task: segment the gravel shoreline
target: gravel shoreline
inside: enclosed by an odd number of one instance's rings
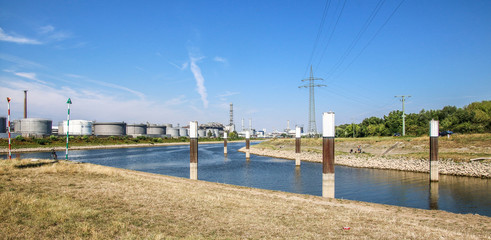
[[[416,172],[429,173],[429,159],[397,158],[375,157],[359,154],[353,154],[349,155],[335,155],[335,164],[340,165],[354,167],[393,170]],[[445,161],[439,160],[439,173],[447,175],[465,176],[483,178],[491,178],[491,164],[479,162],[478,161],[457,163],[452,161]],[[256,155],[287,159],[295,160],[295,153],[291,151],[275,150],[250,147],[250,153]],[[317,162],[322,162],[322,154],[310,152],[303,152],[299,154],[302,161]],[[241,152],[245,152],[245,147],[238,150]]]

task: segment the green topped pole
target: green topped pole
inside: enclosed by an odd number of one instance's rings
[[[69,136],[69,127],[70,111],[70,104],[72,104],[72,102],[70,98],[69,98],[66,103],[67,103],[68,107],[67,121],[66,130],[67,134],[66,141],[66,160],[68,160],[68,152]]]

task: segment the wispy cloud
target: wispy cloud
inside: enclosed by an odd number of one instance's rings
[[[4,31],[1,27],[0,29],[0,41],[11,42],[21,44],[34,44],[34,45],[38,44],[42,44],[42,43],[34,39],[31,39],[19,36],[10,35],[4,32]]]
[[[240,94],[239,92],[235,92],[225,91],[225,93],[218,95],[218,97],[221,101],[225,101],[228,99],[226,99],[227,97]]]
[[[25,72],[16,72],[12,70],[2,70],[5,72],[12,73],[17,76],[25,78],[41,83],[45,84],[47,83],[43,81],[38,79],[36,73],[29,72],[31,73]]]
[[[57,41],[61,41],[71,37],[71,34],[61,31],[55,29],[55,27],[51,25],[47,25],[39,28],[38,32],[46,37],[50,40]]]
[[[175,63],[174,63],[170,61],[168,61],[168,63],[180,70],[181,70],[181,71],[186,69],[188,67],[189,63],[190,62],[186,62],[184,63],[180,66]]]
[[[204,84],[205,81],[200,68],[196,63],[203,58],[190,57],[190,67],[191,71],[193,74],[196,81],[197,90],[201,97],[201,99],[203,103],[204,108],[208,108],[207,92],[206,88]]]
[[[217,62],[224,63],[224,64],[228,64],[228,60],[222,57],[216,56],[213,60]]]

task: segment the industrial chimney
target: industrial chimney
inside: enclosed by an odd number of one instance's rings
[[[24,104],[24,118],[27,118],[27,91],[29,90],[24,90],[25,95]]]

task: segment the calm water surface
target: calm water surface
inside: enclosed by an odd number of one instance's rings
[[[440,175],[440,182],[429,186],[429,174],[397,171],[356,168],[335,166],[335,197],[339,198],[409,207],[427,209],[438,209],[458,213],[476,213],[482,215],[491,216],[491,180],[485,179]],[[223,144],[199,144],[198,176],[200,180],[273,190],[322,196],[322,164],[316,163],[302,162],[301,167],[295,167],[295,161],[251,155],[251,159],[247,162],[244,154],[236,151],[246,145],[242,143],[228,143],[228,157],[223,157]],[[88,150],[73,150],[68,153],[71,160],[166,175],[189,178],[189,145],[174,146],[139,148]],[[50,153],[29,153],[21,154],[23,158],[50,158]],[[60,158],[65,157],[65,152],[57,152]]]

